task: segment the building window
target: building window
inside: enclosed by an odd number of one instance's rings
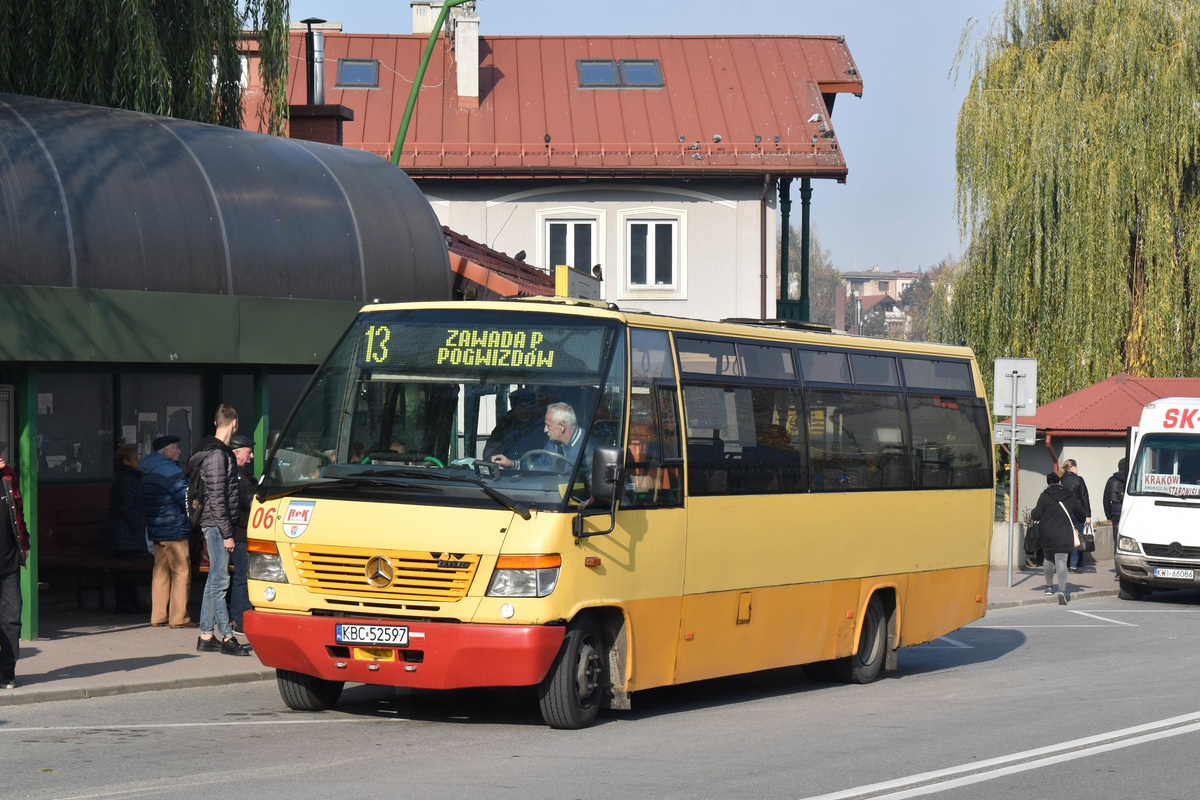
[[[661,88],[664,84],[660,62],[656,59],[580,59],[576,61],[579,84],[579,88]]]
[[[884,294],[888,293],[890,284],[888,281],[880,281],[878,284],[879,292]]]
[[[567,265],[590,274],[593,266],[598,263],[597,252],[596,219],[564,220],[551,220],[546,222],[547,266],[551,271],[558,265]]]
[[[339,58],[337,64],[336,87],[343,88],[378,88],[379,64],[378,59],[361,59]]]
[[[674,220],[628,220],[626,231],[627,246],[626,255],[628,270],[628,286],[632,289],[648,288],[661,289],[674,289],[677,285],[678,263],[678,222]]]

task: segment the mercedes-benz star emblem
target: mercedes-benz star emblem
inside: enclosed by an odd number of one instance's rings
[[[1168,555],[1173,558],[1182,558],[1184,554],[1184,547],[1178,542],[1172,542],[1168,547]]]
[[[390,586],[394,578],[394,567],[386,557],[374,556],[367,561],[365,571],[367,582],[373,587],[382,589]]]

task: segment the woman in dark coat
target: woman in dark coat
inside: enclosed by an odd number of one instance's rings
[[[1060,478],[1056,472],[1049,472],[1047,476],[1047,485],[1031,514],[1031,521],[1038,523],[1038,542],[1045,555],[1043,565],[1046,583],[1045,594],[1055,594],[1060,604],[1067,604],[1066,586],[1068,554],[1075,549],[1075,528],[1073,518],[1083,519],[1086,515],[1077,497],[1060,484]],[[1053,588],[1057,583],[1057,591]]]

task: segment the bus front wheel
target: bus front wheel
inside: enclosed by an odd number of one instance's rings
[[[290,670],[277,669],[277,683],[282,699],[290,709],[304,711],[323,711],[333,706],[339,698],[344,686],[343,682],[330,681]]]
[[[886,658],[888,621],[883,605],[877,594],[869,601],[864,614],[857,652],[850,656],[833,661],[831,665],[834,678],[842,682],[860,684],[870,683],[878,676]]]
[[[561,648],[547,675],[538,687],[539,703],[544,721],[553,729],[585,729],[594,722],[603,700],[607,679],[606,672],[607,656],[600,629],[590,615],[583,615],[572,622],[568,628]]]

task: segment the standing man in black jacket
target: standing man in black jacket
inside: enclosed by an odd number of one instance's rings
[[[1085,525],[1091,523],[1091,509],[1089,496],[1086,484],[1078,474],[1078,465],[1074,459],[1066,459],[1063,463],[1063,473],[1061,477],[1061,485],[1075,497],[1084,516],[1075,518],[1075,529],[1081,533]],[[1071,572],[1079,572],[1082,567],[1083,551],[1079,550],[1072,550],[1069,555],[1068,567]]]
[[[235,546],[232,552],[233,574],[229,603],[232,630],[244,633],[242,626],[244,612],[252,608],[248,596],[247,571],[247,527],[256,485],[252,464],[254,442],[251,437],[241,434],[236,434],[231,437],[230,445],[236,460],[239,479],[239,511],[235,528]]]
[[[1113,542],[1115,554],[1118,537],[1118,524],[1121,513],[1128,475],[1128,463],[1127,458],[1123,457],[1119,460],[1117,470],[1106,482],[1102,498],[1105,514],[1112,524]]]
[[[228,444],[237,429],[238,419],[236,409],[229,404],[220,404],[215,415],[215,435],[202,439],[197,450],[188,461],[189,470],[201,470],[204,487],[200,526],[208,552],[210,565],[202,600],[200,628],[197,650],[218,652],[238,656],[247,656],[251,653],[233,635],[225,596],[230,584],[230,557],[235,545],[235,528],[240,510],[239,482],[235,456]]]
[[[19,654],[22,602],[20,569],[25,566],[29,543],[23,517],[23,511],[16,473],[7,463],[7,443],[0,441],[0,689],[15,689],[15,669]]]

